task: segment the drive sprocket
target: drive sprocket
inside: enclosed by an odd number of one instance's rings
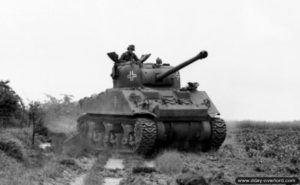
[[[203,148],[204,151],[208,151],[211,150],[215,151],[218,150],[224,141],[226,137],[226,126],[225,121],[219,118],[213,118],[210,123],[211,123],[211,136],[209,140],[205,144]]]

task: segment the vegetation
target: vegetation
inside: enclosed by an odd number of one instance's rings
[[[291,121],[272,122],[264,121],[259,121],[247,120],[243,120],[245,121],[241,121],[233,123],[237,128],[244,129],[293,129],[300,130],[300,122],[299,120]]]
[[[73,101],[71,95],[65,95],[61,98],[56,98],[47,94],[47,100],[43,102],[32,101],[27,107],[23,104],[22,100],[9,85],[9,81],[0,81],[0,166],[4,168],[0,168],[0,184],[15,185],[19,184],[30,185],[38,184],[46,179],[52,179],[61,176],[63,170],[67,167],[59,162],[65,156],[55,152],[57,148],[62,148],[63,143],[69,133],[75,131],[76,125],[76,121],[79,111],[77,102]],[[39,144],[50,141],[51,147],[46,150],[39,148]],[[33,144],[33,138],[35,138],[35,143]]]
[[[299,125],[293,124],[280,124],[278,125],[274,125],[270,126],[266,125],[249,125],[246,127],[243,126],[243,128],[237,135],[238,141],[242,143],[249,157],[256,157],[271,158],[279,161],[280,162],[293,163],[297,163],[296,159],[300,159],[300,138],[299,136],[300,132]]]
[[[12,114],[16,112],[20,107],[19,103],[18,105],[19,98],[17,94],[12,90],[8,83],[10,82],[8,81],[0,81],[0,106],[3,112],[1,113],[4,114]]]
[[[52,166],[48,165],[51,163],[55,164],[55,160],[58,160],[54,157],[48,158],[43,151],[36,146],[32,147],[31,142],[31,129],[27,128],[8,128],[4,130],[0,130],[0,166],[4,168],[0,169],[1,176],[0,177],[0,182],[4,184],[11,185],[23,184],[25,185],[38,184],[39,178],[43,178],[50,175],[50,173],[58,172],[60,171],[57,166]]]
[[[26,124],[25,117],[25,107],[22,101],[22,100],[10,86],[8,81],[2,81],[1,79],[0,84],[0,127],[4,127],[13,125],[13,126]]]
[[[0,81],[0,127],[13,127],[18,126],[20,127],[29,126],[33,124],[36,124],[38,130],[42,132],[43,126],[48,128],[54,132],[58,132],[69,133],[75,131],[76,125],[76,120],[80,112],[78,103],[72,100],[73,96],[71,95],[65,95],[61,98],[57,98],[47,94],[47,100],[43,102],[32,101],[26,108],[21,98],[17,94],[10,86],[8,81]]]

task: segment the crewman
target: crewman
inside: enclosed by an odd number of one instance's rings
[[[133,45],[129,45],[127,49],[127,50],[128,51],[123,53],[118,61],[116,61],[113,67],[113,70],[111,75],[113,79],[115,79],[119,76],[118,65],[122,63],[130,61],[134,62],[138,62],[139,60],[137,56],[136,56],[134,52],[135,50],[135,46]]]
[[[185,91],[193,91],[197,90],[198,86],[199,88],[199,83],[195,82],[188,82],[188,85],[187,86],[180,89],[180,90]]]
[[[133,45],[129,45],[127,49],[127,52],[124,52],[121,56],[119,60],[119,62],[126,62],[131,61],[135,62],[139,61],[138,57],[136,56],[134,52],[135,50],[135,46]]]
[[[158,57],[156,60],[156,64],[153,64],[153,68],[160,68],[162,64],[162,60]]]

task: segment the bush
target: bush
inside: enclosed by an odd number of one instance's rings
[[[8,156],[13,158],[17,160],[19,162],[27,162],[27,152],[29,149],[31,144],[30,143],[30,129],[24,128],[9,128],[4,130],[0,130],[0,150]]]
[[[29,119],[31,123],[34,127],[34,132],[40,135],[44,136],[48,136],[48,130],[44,125],[44,117],[45,113],[41,106],[41,103],[39,102],[32,102],[29,104],[28,115]]]
[[[9,85],[8,86],[9,81],[0,81],[0,100],[1,114],[5,114],[8,116],[16,112],[19,107],[18,101],[19,101],[18,95],[13,91]]]
[[[15,126],[22,126],[26,123],[25,119],[25,107],[22,100],[9,85],[9,81],[4,81],[0,80],[0,123],[1,123],[0,127]]]
[[[0,150],[1,150],[7,155],[14,158],[19,161],[23,161],[24,160],[24,156],[21,144],[20,143],[16,141],[9,140],[7,141],[0,141]]]
[[[181,172],[184,166],[183,160],[182,159],[180,155],[181,154],[176,151],[166,151],[164,152],[156,158],[156,164],[158,171],[162,172],[163,173],[171,175],[175,175]]]

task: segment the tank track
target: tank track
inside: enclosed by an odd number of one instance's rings
[[[224,141],[226,137],[226,126],[225,121],[219,118],[213,118],[211,121],[211,136],[209,140],[204,146],[203,151],[210,151],[208,150],[214,151],[218,150]]]
[[[97,150],[106,150],[107,148],[113,148],[124,152],[135,153],[146,156],[159,149],[159,148],[173,146],[173,147],[178,148],[177,142],[174,140],[174,146],[172,144],[173,139],[166,141],[162,141],[159,137],[159,132],[157,122],[151,119],[143,117],[135,118],[123,123],[118,121],[114,122],[104,117],[98,117],[87,115],[82,117],[78,121],[77,129],[82,138],[86,141],[84,143],[91,146]],[[209,122],[210,126],[206,132],[210,132],[207,139],[203,141],[193,140],[189,141],[188,148],[184,148],[185,150],[192,151],[201,151],[205,152],[218,150],[226,138],[226,125],[223,119],[215,118],[211,118]],[[161,142],[165,142],[164,145],[160,146]],[[117,127],[119,127],[122,131],[118,131]],[[99,130],[99,125],[101,125],[101,129]]]
[[[141,154],[142,155],[147,155],[151,152],[156,141],[158,131],[157,127],[156,122],[150,119],[144,118],[136,118],[133,124],[126,124],[131,126],[133,128],[132,133],[130,130],[127,134],[121,134],[121,139],[115,142],[111,140],[111,135],[105,136],[105,130],[110,128],[104,126],[105,128],[101,133],[100,140],[101,144],[99,146],[98,139],[96,142],[94,136],[98,135],[92,130],[95,130],[96,126],[100,124],[104,125],[101,118],[85,115],[78,120],[77,127],[77,131],[84,141],[85,145],[90,146],[98,150],[104,150],[108,148],[106,147],[111,147],[123,151]],[[129,141],[128,137],[133,137],[133,140]],[[128,142],[122,143],[124,142],[124,138],[128,138],[125,140]],[[118,124],[116,123],[111,123],[111,125]]]
[[[157,131],[157,126],[155,122],[149,119],[143,118],[138,118],[136,122],[135,129],[136,136],[141,138],[138,138],[138,143],[136,143],[135,152],[139,154],[149,154],[153,148],[154,145],[156,140],[158,129]]]

